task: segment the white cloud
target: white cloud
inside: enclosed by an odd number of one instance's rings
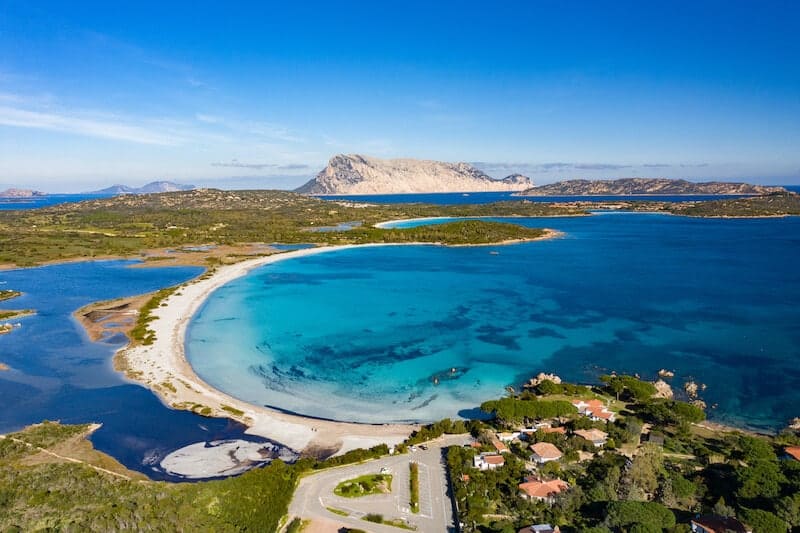
[[[115,140],[154,145],[171,146],[181,144],[185,140],[177,136],[129,123],[111,117],[101,119],[60,113],[34,111],[4,106],[0,106],[0,125],[45,130]]]

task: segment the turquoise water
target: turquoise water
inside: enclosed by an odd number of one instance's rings
[[[800,218],[749,220],[694,219],[659,215],[615,213],[576,218],[514,219],[516,223],[565,231],[564,238],[504,247],[445,248],[432,246],[395,246],[345,250],[288,260],[259,269],[215,291],[192,322],[187,337],[188,355],[197,372],[210,383],[244,400],[320,417],[364,422],[429,421],[447,416],[470,415],[482,401],[502,395],[506,386],[517,386],[538,371],[554,371],[566,379],[586,382],[609,370],[636,372],[652,379],[660,368],[674,369],[676,389],[689,377],[706,384],[710,418],[753,428],[776,429],[800,411]]]

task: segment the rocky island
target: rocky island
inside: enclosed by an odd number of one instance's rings
[[[654,178],[624,178],[612,180],[590,180],[582,179],[568,180],[530,188],[517,194],[521,196],[592,196],[615,195],[762,195],[788,192],[782,187],[776,187],[756,185],[741,183],[713,181],[709,182],[691,182],[680,179]]]
[[[10,188],[0,192],[0,198],[26,198],[47,196],[47,193],[42,192],[29,189]]]
[[[427,193],[521,191],[532,188],[533,184],[528,177],[516,174],[500,179],[494,179],[468,163],[451,163],[427,160],[407,159],[382,159],[354,154],[339,154],[331,158],[327,166],[314,178],[295,191],[313,195],[336,195]]]

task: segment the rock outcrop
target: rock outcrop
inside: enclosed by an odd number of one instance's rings
[[[574,196],[583,195],[587,196],[606,195],[760,195],[789,192],[782,187],[773,187],[740,183],[714,181],[697,183],[684,180],[660,178],[625,178],[613,180],[590,180],[580,179],[563,181],[531,188],[519,193],[520,196]]]
[[[529,178],[516,174],[500,180],[494,179],[478,169],[466,163],[450,163],[426,160],[406,159],[381,159],[354,154],[350,155],[340,154],[331,158],[327,166],[314,178],[295,191],[300,193],[325,195],[336,194],[386,194],[508,191],[521,191],[530,188],[533,184]]]

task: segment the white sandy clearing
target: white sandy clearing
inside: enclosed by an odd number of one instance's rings
[[[278,458],[286,462],[298,459],[296,455],[269,443],[262,443],[239,440],[231,440],[195,443],[176,450],[165,457],[160,464],[163,469],[171,474],[184,477],[188,479],[202,479],[212,477],[236,475],[245,472],[255,465],[268,462],[273,458]]]

